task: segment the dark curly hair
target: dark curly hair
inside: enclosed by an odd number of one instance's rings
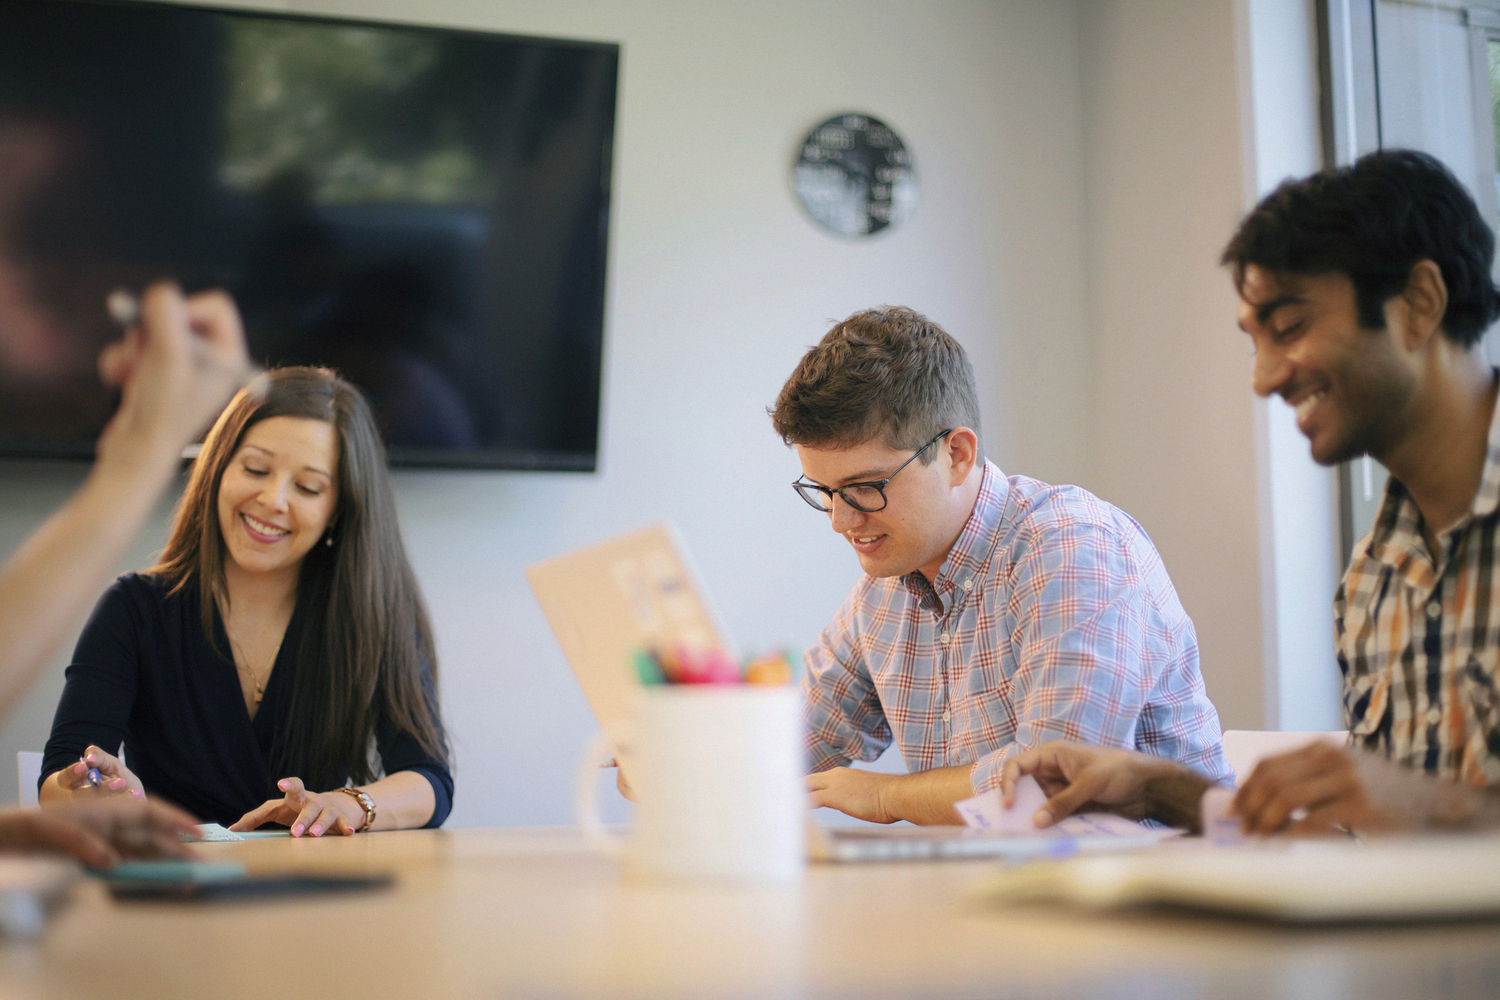
[[[1353,283],[1360,324],[1369,329],[1384,328],[1384,303],[1405,289],[1415,263],[1429,259],[1438,265],[1449,295],[1441,329],[1460,346],[1473,346],[1500,313],[1500,291],[1489,276],[1496,240],[1469,193],[1442,163],[1428,154],[1407,149],[1369,153],[1350,166],[1323,170],[1302,180],[1288,180],[1263,199],[1244,220],[1224,251],[1220,263],[1232,267],[1236,286],[1242,288],[1246,268],[1252,264],[1272,272],[1303,275],[1339,273]]]

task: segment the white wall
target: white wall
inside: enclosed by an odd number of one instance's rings
[[[1235,328],[1236,295],[1216,260],[1245,207],[1239,39],[1235,4],[1227,0],[1098,0],[1081,16],[1090,318],[1095,335],[1091,488],[1131,513],[1154,539],[1198,632],[1205,683],[1226,728],[1264,728],[1265,695],[1256,439],[1246,337]]]
[[[611,239],[601,471],[592,475],[408,471],[396,475],[403,529],[438,629],[445,713],[457,746],[459,770],[453,825],[565,822],[574,760],[593,725],[575,683],[523,581],[526,564],[661,517],[678,521],[734,635],[748,648],[811,642],[858,574],[852,554],[786,486],[799,472],[794,458],[773,435],[764,410],[802,352],[834,321],[859,308],[885,302],[911,305],[941,322],[970,350],[979,374],[988,453],[1005,467],[1061,482],[1087,480],[1092,379],[1083,264],[1083,156],[1077,23],[1072,2],[925,3],[911,2],[730,3],[725,0],[603,4],[549,0],[328,2],[290,4],[295,10],[615,41],[623,46]],[[829,113],[865,109],[897,128],[915,154],[922,195],[913,218],[898,232],[860,243],[821,234],[796,208],[786,178],[803,132]],[[0,549],[11,550],[77,479],[67,468],[0,467]],[[61,679],[55,672],[0,733],[0,759],[43,742]],[[159,523],[141,545],[137,566],[164,535]],[[8,766],[0,771],[0,797],[11,787]]]
[[[1237,296],[1218,258],[1243,213],[1280,179],[1318,167],[1316,33],[1311,0],[1099,0],[1081,7],[1088,290],[1094,339],[1094,403],[1090,485],[1137,518],[1155,541],[1198,630],[1205,681],[1226,728],[1337,728],[1339,678],[1332,657],[1331,600],[1339,572],[1332,477],[1311,462],[1283,404],[1257,401],[1250,390],[1249,340],[1236,327]]]
[[[836,319],[872,303],[906,303],[940,320],[971,352],[979,375],[988,453],[1008,470],[1086,486],[1133,514],[1153,537],[1198,628],[1208,689],[1227,728],[1303,723],[1298,705],[1323,703],[1288,686],[1287,675],[1328,651],[1331,582],[1314,549],[1333,540],[1327,496],[1283,414],[1251,397],[1247,340],[1235,327],[1235,295],[1216,257],[1255,194],[1284,174],[1309,170],[1308,0],[1144,0],[758,3],[435,0],[419,8],[396,0],[325,0],[264,7],[622,42],[623,48],[611,239],[601,471],[592,475],[404,471],[395,476],[404,530],[439,631],[443,700],[460,762],[454,824],[565,823],[573,763],[593,723],[565,663],[522,579],[526,564],[664,516],[678,521],[734,635],[748,648],[809,643],[858,573],[843,545],[787,488],[798,465],[772,434],[764,410],[801,353]],[[903,230],[850,243],[822,234],[798,212],[788,188],[787,173],[801,133],[824,116],[845,109],[867,109],[900,130],[916,157],[922,199]],[[0,551],[9,551],[78,481],[76,468],[0,465]],[[56,670],[0,732],[0,755],[42,745],[62,679]],[[165,535],[160,517],[128,564],[140,566]],[[0,770],[0,798],[13,794],[9,766]]]
[[[1334,652],[1331,598],[1343,569],[1344,555],[1338,548],[1336,479],[1334,472],[1311,461],[1307,440],[1296,427],[1292,409],[1278,397],[1256,403],[1265,647],[1266,727],[1291,731],[1332,731],[1342,728],[1341,681]],[[1242,58],[1250,70],[1248,125],[1253,147],[1253,172],[1247,202],[1255,202],[1289,177],[1301,177],[1319,168],[1322,160],[1316,97],[1318,92],[1317,33],[1313,4],[1307,0],[1253,0],[1244,14]]]

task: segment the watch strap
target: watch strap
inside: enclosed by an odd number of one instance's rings
[[[377,810],[373,800],[369,794],[361,789],[345,787],[339,790],[353,797],[359,802],[364,814],[364,819],[363,823],[356,832],[365,832],[371,829],[376,816]]]

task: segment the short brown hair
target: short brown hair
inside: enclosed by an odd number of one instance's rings
[[[801,360],[769,411],[776,431],[788,445],[851,447],[879,437],[891,448],[916,450],[946,429],[965,426],[979,434],[980,422],[974,374],[963,347],[935,323],[910,308],[885,306],[856,313],[833,327]],[[936,456],[930,452],[921,457],[925,465]]]

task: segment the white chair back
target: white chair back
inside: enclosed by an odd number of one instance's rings
[[[34,807],[38,805],[38,784],[44,755],[39,752],[18,751],[17,755],[18,795],[20,807]]]
[[[1347,743],[1348,733],[1344,731],[1330,732],[1299,732],[1227,730],[1223,732],[1223,748],[1226,761],[1235,772],[1238,784],[1243,784],[1249,777],[1260,759],[1294,750],[1319,741],[1342,747]]]

